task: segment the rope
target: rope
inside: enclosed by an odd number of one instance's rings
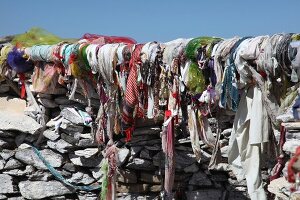
[[[95,185],[81,186],[75,185],[69,182],[47,161],[45,159],[41,154],[39,150],[36,147],[32,146],[33,149],[35,153],[43,163],[44,163],[47,168],[55,178],[62,182],[66,185],[71,187],[76,190],[90,191],[102,189],[100,185]]]

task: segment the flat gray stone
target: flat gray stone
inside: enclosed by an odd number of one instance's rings
[[[59,105],[69,105],[73,104],[73,102],[69,100],[66,96],[58,96],[60,97],[56,97],[54,100],[55,103]]]
[[[28,199],[39,199],[56,196],[57,196],[74,193],[70,189],[66,188],[61,182],[55,181],[43,182],[45,181],[23,181],[19,183],[19,188],[22,195],[24,197]]]
[[[73,135],[69,135],[65,133],[61,133],[61,138],[67,142],[73,145],[79,146],[78,145],[79,138],[80,137],[76,136],[81,134],[78,132],[74,133]]]
[[[130,160],[132,160],[132,159],[137,157],[142,149],[144,148],[140,146],[132,146],[130,149],[130,156],[131,154]]]
[[[34,168],[33,166],[29,165],[28,164],[24,170],[19,169],[7,170],[2,173],[7,174],[13,176],[23,176],[28,175],[33,173],[35,169]]]
[[[161,151],[162,149],[161,144],[155,144],[151,146],[145,146],[145,149],[152,151]]]
[[[6,200],[7,198],[8,197],[2,194],[0,194],[0,200]]]
[[[16,134],[10,131],[6,131],[0,130],[0,138],[4,138],[15,137]]]
[[[19,131],[25,133],[34,134],[38,132],[42,127],[41,125],[37,123],[34,119],[23,114],[10,112],[4,111],[0,111],[0,130],[10,130]]]
[[[99,150],[98,148],[85,148],[87,149],[79,150],[78,150],[74,152],[75,154],[76,155],[82,157],[89,158],[97,154]]]
[[[20,196],[16,196],[18,197],[10,197],[6,199],[8,200],[25,200],[24,197]]]
[[[70,172],[75,172],[76,170],[75,165],[73,163],[69,163],[69,162],[65,164],[64,163],[63,169],[64,169]]]
[[[84,192],[79,192],[77,197],[78,197],[79,200],[97,200],[99,195],[95,193],[91,192],[86,192],[82,193]]]
[[[155,170],[155,166],[150,161],[138,158],[134,158],[132,162],[128,163],[126,166],[126,168],[138,170],[153,171]]]
[[[190,186],[191,185],[206,186],[211,186],[212,184],[212,183],[208,177],[204,172],[200,171],[196,173],[195,173],[189,181]]]
[[[140,154],[140,158],[145,159],[152,160],[152,156],[150,156],[150,153],[148,149],[143,149]]]
[[[33,173],[27,175],[28,179],[28,180],[33,181],[48,181],[53,178],[53,176],[50,172],[41,170],[37,170],[39,171],[36,171]]]
[[[0,170],[2,170],[3,169],[5,165],[5,161],[2,159],[0,159]]]
[[[199,168],[197,164],[195,163],[193,163],[193,164],[189,166],[184,168],[184,172],[187,173],[195,173],[199,171]]]
[[[7,148],[11,147],[11,145],[9,144],[10,143],[4,140],[0,139],[0,149]]]
[[[50,100],[54,97],[50,94],[42,93],[38,93],[37,96],[37,98],[41,98],[50,99]]]
[[[71,134],[77,133],[78,132],[82,133],[84,128],[83,126],[79,126],[75,124],[74,124],[68,120],[63,118],[62,122],[60,126],[60,129],[64,131],[66,133],[70,135]]]
[[[47,143],[48,146],[52,149],[56,150],[61,153],[64,154],[62,153],[66,153],[68,152],[68,148],[69,150],[72,146],[72,145],[65,141],[61,139],[57,140],[59,141],[52,141],[48,140]]]
[[[96,155],[88,158],[87,158],[83,156],[78,156],[71,152],[70,154],[69,152],[69,157],[71,161],[74,165],[80,166],[93,168],[98,167],[99,167],[101,162],[103,158],[104,157]]]
[[[0,178],[1,182],[0,187],[0,194],[9,194],[16,193],[17,190],[16,189],[13,184],[13,181],[11,176],[6,174],[0,174]]]
[[[24,166],[21,162],[13,158],[10,158],[6,163],[4,169],[6,170],[19,168],[23,166]]]
[[[16,114],[24,114],[24,110],[26,107],[26,101],[23,99],[17,97],[5,95],[0,97],[0,111],[4,111]],[[0,118],[6,115],[2,115],[2,113],[0,113]],[[0,129],[1,131],[1,126]]]
[[[7,160],[11,158],[11,157],[15,155],[15,151],[7,149],[2,149],[1,153],[0,151],[0,156],[5,160]]]
[[[221,148],[221,153],[222,157],[223,157],[227,158],[228,156],[228,148],[230,147],[227,146],[225,146]]]
[[[192,152],[176,151],[175,154],[175,159],[176,169],[179,170],[185,170],[183,169],[191,165],[196,162],[196,160],[195,156]]]
[[[15,155],[16,158],[24,163],[29,164],[27,165],[32,165],[39,169],[47,169],[46,167],[43,163],[34,152],[32,148],[28,148],[26,149],[22,149],[17,151]],[[54,168],[59,167],[61,166],[63,162],[63,158],[61,155],[56,153],[49,149],[45,149],[40,151],[41,155],[45,158],[45,160],[49,162]]]
[[[130,155],[130,153],[129,149],[125,148],[120,148],[118,151],[118,161],[119,161],[118,165],[120,166],[124,164],[127,160]]]
[[[0,93],[5,93],[9,91],[10,89],[9,85],[7,84],[0,84]]]
[[[57,139],[61,136],[59,134],[54,131],[56,130],[46,129],[43,133],[44,136],[48,139],[52,141],[58,140]]]
[[[43,98],[38,98],[38,100],[37,101],[47,108],[54,108],[58,107],[58,104],[55,103],[54,100]]]
[[[133,135],[134,137],[138,136],[153,135],[159,136],[160,132],[161,132],[161,128],[157,126],[155,127],[151,126],[153,127],[144,127],[138,128],[134,130]]]
[[[300,140],[295,139],[291,139],[291,140],[286,141],[283,146],[283,151],[288,152],[294,154],[295,154],[297,146],[298,148],[300,144]]]
[[[73,176],[69,179],[68,180],[69,182],[77,184],[81,184],[88,185],[96,181],[94,178],[87,174],[82,172],[77,172],[71,175]]]
[[[118,170],[117,179],[118,182],[127,183],[137,183],[137,177],[136,173],[132,170]]]
[[[232,128],[228,128],[228,129],[223,130],[221,134],[222,135],[226,137],[227,138],[229,138],[231,134],[232,130]]]
[[[104,175],[102,169],[101,171],[101,167],[97,167],[97,168],[88,169],[92,172],[92,176],[97,180],[99,181],[97,182],[102,182],[102,179]]]
[[[70,121],[72,123],[78,125],[83,125],[84,123],[83,119],[81,117],[75,109],[76,108],[64,108],[61,112],[60,114],[66,119]]]
[[[82,147],[96,147],[97,145],[93,139],[80,139],[77,144],[77,146]]]

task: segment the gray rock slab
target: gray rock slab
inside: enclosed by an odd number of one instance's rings
[[[11,131],[6,131],[0,130],[0,138],[6,138],[11,137],[15,137],[16,134]]]
[[[133,135],[134,137],[138,136],[151,135],[155,135],[159,136],[160,132],[161,132],[161,128],[157,126],[155,127],[146,127],[138,128],[134,130]]]
[[[56,196],[57,196],[74,193],[72,191],[66,187],[60,182],[56,181],[50,181],[46,182],[42,181],[23,181],[19,183],[19,188],[22,195],[24,197],[28,199],[39,199]]]
[[[104,157],[96,155],[88,158],[83,157],[85,156],[81,156],[75,155],[72,151],[70,154],[69,152],[69,157],[72,163],[78,166],[88,167],[92,168],[99,167],[101,162],[103,158]]]
[[[99,150],[98,148],[85,148],[87,149],[79,150],[78,150],[74,152],[75,154],[76,155],[82,157],[89,158],[97,154]]]
[[[76,108],[64,108],[61,112],[60,114],[66,119],[70,121],[72,123],[78,125],[83,125],[84,123],[83,119],[81,117],[75,109]]]
[[[4,169],[6,170],[19,168],[24,166],[21,162],[13,158],[10,158],[6,163]]]
[[[83,126],[79,126],[75,124],[74,124],[68,120],[64,118],[63,118],[62,122],[60,126],[61,129],[66,133],[70,135],[70,134],[74,134],[74,133],[78,132],[82,133],[84,128]]]
[[[295,139],[291,139],[291,140],[286,141],[283,146],[283,151],[288,152],[290,153],[295,154],[296,150],[296,148],[300,146],[300,140]]]
[[[151,157],[150,153],[148,149],[143,149],[140,154],[140,158],[145,159],[152,160],[152,155]]]
[[[152,162],[149,161],[144,159],[138,158],[134,158],[132,162],[128,163],[126,166],[126,168],[138,170],[153,171],[156,169]]]
[[[208,177],[204,172],[200,171],[196,173],[195,173],[189,181],[189,184],[193,185],[204,186],[211,186],[212,184],[212,183]]]
[[[0,84],[0,93],[5,93],[9,91],[10,89],[9,85],[7,84]]]
[[[33,166],[29,165],[27,165],[24,170],[20,169],[7,170],[2,173],[7,174],[13,176],[23,176],[32,174],[34,171],[35,170]]]
[[[58,107],[58,104],[55,103],[54,100],[43,98],[38,98],[38,102],[40,103],[47,108],[54,108]]]
[[[1,182],[0,187],[0,194],[11,194],[16,193],[17,190],[16,189],[13,184],[13,180],[11,176],[6,174],[0,174],[0,178]]]
[[[73,176],[69,179],[68,180],[69,182],[77,184],[81,184],[88,185],[96,181],[95,179],[88,174],[81,172],[77,172],[71,175]]]
[[[81,192],[77,194],[78,199],[81,200],[97,200],[99,195],[95,193],[91,192]]]
[[[28,179],[28,180],[33,181],[47,181],[51,179],[52,177],[53,179],[53,175],[50,172],[41,170],[38,170],[32,173],[27,175]]]
[[[37,123],[34,119],[23,114],[10,112],[0,110],[0,130],[9,130],[18,131],[26,133],[33,134],[37,133],[42,127],[41,125]]]
[[[22,149],[17,151],[15,155],[16,158],[24,163],[29,164],[27,165],[32,165],[39,169],[47,169],[46,167],[36,154],[34,152],[32,148],[28,148],[26,149]],[[63,162],[63,158],[61,155],[56,153],[49,149],[45,149],[40,151],[41,154],[54,168],[59,167],[61,166]]]
[[[47,143],[48,146],[52,149],[56,150],[61,153],[63,154],[68,152],[68,148],[69,150],[72,146],[71,144],[61,139],[57,140],[59,141],[52,141],[48,140]]]
[[[0,169],[1,171],[4,167],[6,163],[5,162],[3,159],[0,159]]]
[[[99,181],[97,182],[102,182],[102,179],[104,175],[102,169],[101,171],[101,167],[96,167],[98,168],[93,168],[89,170],[92,172],[92,176],[97,180]]]
[[[130,150],[126,148],[120,148],[118,151],[118,161],[119,161],[118,165],[120,166],[124,164],[127,160],[130,155]]]
[[[184,168],[184,172],[187,173],[195,173],[200,170],[199,169],[199,168],[197,164],[195,163],[193,163],[193,164],[189,166]]]
[[[61,136],[59,134],[54,131],[56,130],[46,129],[43,133],[44,136],[48,139],[52,141],[58,140],[57,139]]]

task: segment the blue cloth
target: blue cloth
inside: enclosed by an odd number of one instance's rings
[[[228,63],[224,71],[224,76],[222,86],[222,91],[220,101],[220,106],[224,108],[227,108],[235,112],[237,111],[239,100],[239,92],[237,82],[236,71],[236,67],[234,61],[235,59],[234,54],[239,45],[245,40],[251,37],[244,37],[237,41],[234,45],[230,51],[230,55],[227,61]]]

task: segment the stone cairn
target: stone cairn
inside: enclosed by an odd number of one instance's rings
[[[0,194],[0,199],[8,199],[12,200],[27,199],[86,199],[90,200],[99,198],[100,190],[86,191],[77,190],[64,184],[53,175],[34,151],[33,145],[39,150],[41,156],[69,183],[83,186],[101,184],[103,175],[101,169],[102,149],[94,142],[90,127],[85,126],[81,116],[77,114],[76,109],[84,109],[87,103],[80,90],[76,92],[74,100],[69,100],[66,96],[67,89],[59,87],[54,95],[33,93],[35,99],[47,122],[46,126],[42,127],[38,122],[42,115],[34,109],[35,105],[18,97],[13,89],[12,84],[16,87],[18,80],[9,83],[4,80],[0,84]],[[180,137],[182,133],[176,132],[177,137],[175,146],[176,170],[174,188],[176,199],[207,199],[211,200],[218,199],[247,199],[246,181],[238,182],[230,170],[227,161],[227,148],[233,120],[233,116],[223,116],[220,123],[222,131],[220,141],[222,158],[215,170],[207,170],[212,153],[210,149],[203,143],[201,144],[202,154],[201,163],[197,163],[188,138]],[[125,143],[123,138],[118,142],[119,156],[117,183],[117,189],[118,199],[160,199],[160,191],[162,190],[164,173],[164,155],[162,151],[160,134],[161,126],[150,121],[139,120],[130,142]],[[209,118],[213,130],[216,123],[216,118]],[[97,108],[98,99],[92,99],[92,105]]]

